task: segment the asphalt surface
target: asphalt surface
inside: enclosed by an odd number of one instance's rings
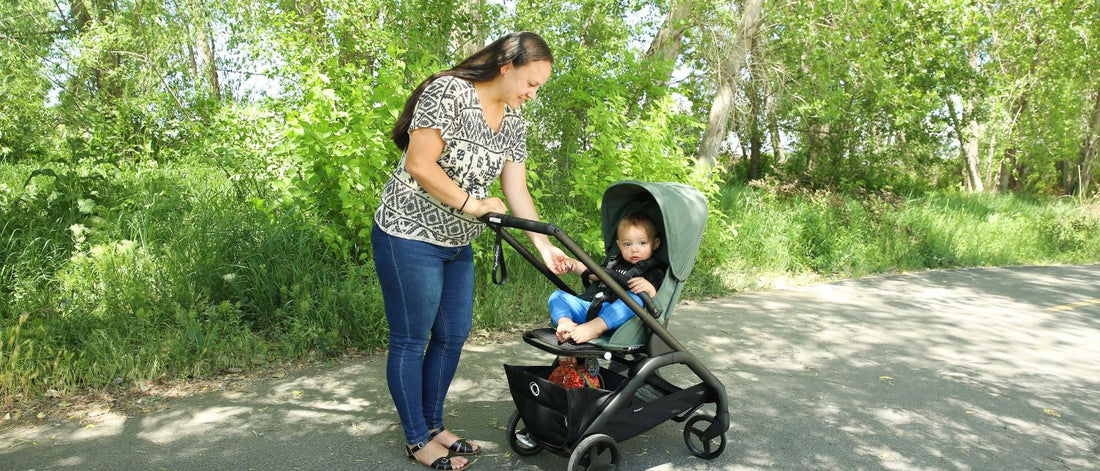
[[[692,456],[683,442],[681,424],[669,421],[619,445],[626,470],[1100,470],[1100,265],[952,270],[860,279],[680,304],[671,320],[671,331],[726,385],[732,421],[724,454],[708,462]],[[168,409],[134,416],[104,413],[92,427],[67,421],[8,429],[0,433],[0,470],[56,469],[151,470],[428,469],[407,461],[401,451],[402,435],[385,386],[383,356],[352,364],[314,369],[225,391],[174,400]],[[501,364],[549,364],[550,356],[516,339],[468,346],[448,403],[448,427],[485,447],[473,469],[564,470],[568,459],[546,452],[530,457],[518,457],[507,445],[503,428],[514,410]]]

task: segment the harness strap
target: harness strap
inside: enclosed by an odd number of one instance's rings
[[[605,302],[608,303],[614,302],[618,298],[610,288],[606,284],[601,281],[596,281],[597,287],[590,305],[586,313],[586,320],[590,321],[598,317],[599,312]],[[615,271],[614,267],[620,259],[617,255],[611,255],[608,259],[604,268],[605,272],[615,280],[624,289],[628,291],[627,282],[629,279],[642,275],[644,264],[640,263],[633,266],[624,274]]]

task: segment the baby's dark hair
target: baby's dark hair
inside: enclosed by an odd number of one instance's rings
[[[618,231],[625,227],[642,227],[647,233],[649,237],[654,239],[660,236],[659,235],[656,226],[652,219],[642,212],[634,212],[628,214],[621,219],[618,226]]]

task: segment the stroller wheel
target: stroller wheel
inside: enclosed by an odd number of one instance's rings
[[[692,454],[700,458],[709,460],[717,457],[722,454],[727,443],[724,431],[708,439],[704,438],[710,430],[717,429],[718,425],[716,419],[712,416],[705,414],[700,414],[690,419],[685,425],[683,432],[685,443]]]
[[[595,434],[584,438],[572,452],[567,467],[567,471],[609,471],[621,469],[621,455],[615,439],[603,434]]]
[[[539,453],[543,447],[532,437],[528,433],[525,427],[521,427],[520,423],[522,420],[518,411],[515,411],[509,420],[506,432],[509,445],[514,452],[521,456],[532,456]]]

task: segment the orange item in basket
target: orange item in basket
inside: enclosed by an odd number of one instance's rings
[[[558,366],[550,373],[549,381],[567,388],[593,387],[600,388],[600,381],[599,377],[591,375],[585,366],[577,364],[576,358],[570,357],[560,357]]]

